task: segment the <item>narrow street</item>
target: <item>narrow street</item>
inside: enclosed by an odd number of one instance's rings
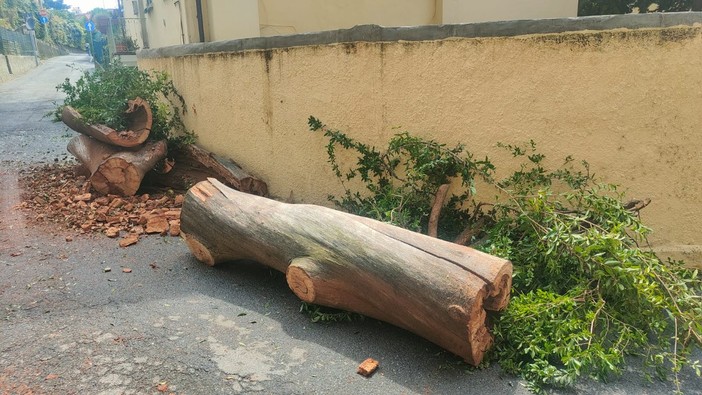
[[[504,373],[496,366],[471,372],[460,360],[415,335],[371,319],[347,323],[317,324],[299,312],[301,304],[288,288],[283,275],[253,263],[239,262],[210,269],[196,261],[179,238],[149,236],[133,247],[120,248],[115,240],[102,236],[76,236],[73,241],[66,241],[67,232],[59,223],[41,227],[30,224],[16,207],[21,202],[18,181],[22,170],[41,163],[62,162],[69,158],[65,146],[73,133],[46,115],[62,97],[54,87],[68,77],[75,81],[82,71],[91,67],[86,54],[78,54],[46,60],[39,68],[0,86],[0,394],[221,394],[244,393],[289,394],[529,394],[521,380]],[[592,383],[578,387],[578,393],[605,394],[669,394],[674,388],[672,383],[643,383],[639,375],[625,374],[623,378],[610,384]],[[381,367],[375,375],[367,379],[355,373],[359,363],[370,356],[379,361]],[[698,379],[687,377],[685,393],[702,394]],[[123,273],[121,268],[132,268],[132,273]]]

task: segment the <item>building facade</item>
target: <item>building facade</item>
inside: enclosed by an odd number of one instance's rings
[[[577,17],[578,0],[572,0],[393,0],[163,0],[126,0],[122,2],[126,33],[135,39],[141,48],[156,48],[166,46],[254,37],[260,37],[304,33],[349,28],[356,25],[375,24],[387,27],[452,24],[527,19]]]

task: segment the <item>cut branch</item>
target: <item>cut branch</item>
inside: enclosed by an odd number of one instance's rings
[[[468,226],[458,235],[454,241],[455,244],[465,245],[469,243],[473,237],[479,234],[482,230],[485,223],[485,217],[481,217],[477,222],[472,224]]]
[[[175,163],[171,171],[166,174],[161,174],[153,178],[153,183],[167,186],[178,189],[188,189],[197,183],[214,177],[226,185],[240,191],[260,196],[268,196],[267,184],[244,170],[237,164],[231,160],[211,153],[194,145],[187,145],[172,155]]]
[[[285,273],[288,284],[295,294],[304,301],[355,312],[379,319],[409,330],[462,357],[471,364],[479,364],[493,341],[486,324],[486,309],[503,309],[507,304],[511,283],[512,266],[510,262],[469,248],[416,233],[384,223],[319,206],[287,204],[235,191],[214,179],[197,183],[186,195],[181,214],[181,230],[193,254],[201,261],[209,265],[241,259],[253,260]]]
[[[94,138],[102,142],[112,145],[127,148],[134,148],[139,146],[147,140],[152,126],[153,116],[148,102],[140,98],[128,101],[128,106],[125,112],[128,122],[127,130],[121,131],[117,131],[105,125],[99,124],[91,124],[86,122],[81,114],[75,109],[69,106],[64,106],[62,113],[62,121],[70,128],[80,133]]]
[[[433,202],[428,224],[428,236],[437,238],[438,234],[438,224],[440,215],[450,184],[442,184],[438,189]]]

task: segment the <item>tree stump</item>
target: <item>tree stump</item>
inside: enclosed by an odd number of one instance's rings
[[[493,341],[486,324],[486,309],[499,310],[507,305],[511,284],[512,266],[510,262],[472,249],[404,230],[388,224],[319,206],[287,204],[232,190],[213,178],[193,186],[186,195],[181,214],[181,231],[189,247],[197,259],[209,265],[241,259],[256,261],[285,273],[288,284],[294,293],[304,301],[355,312],[394,324],[415,333],[460,356],[473,365],[479,364]]]

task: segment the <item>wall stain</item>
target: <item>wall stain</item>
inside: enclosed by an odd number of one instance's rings
[[[346,54],[348,55],[357,53],[357,42],[344,42],[346,43],[342,43],[342,45],[344,49]]]
[[[649,44],[654,44],[663,45],[667,43],[683,43],[698,38],[702,36],[702,28],[696,27],[677,27],[672,28],[638,29],[635,30],[625,29],[591,32],[575,32],[539,35],[527,36],[519,39],[540,43],[558,45],[566,45],[576,48],[600,48],[614,42],[645,42]]]
[[[267,49],[269,50],[265,50],[261,51],[261,54],[264,60],[265,64],[266,75],[270,73],[270,64],[273,56],[272,51],[273,50]]]

